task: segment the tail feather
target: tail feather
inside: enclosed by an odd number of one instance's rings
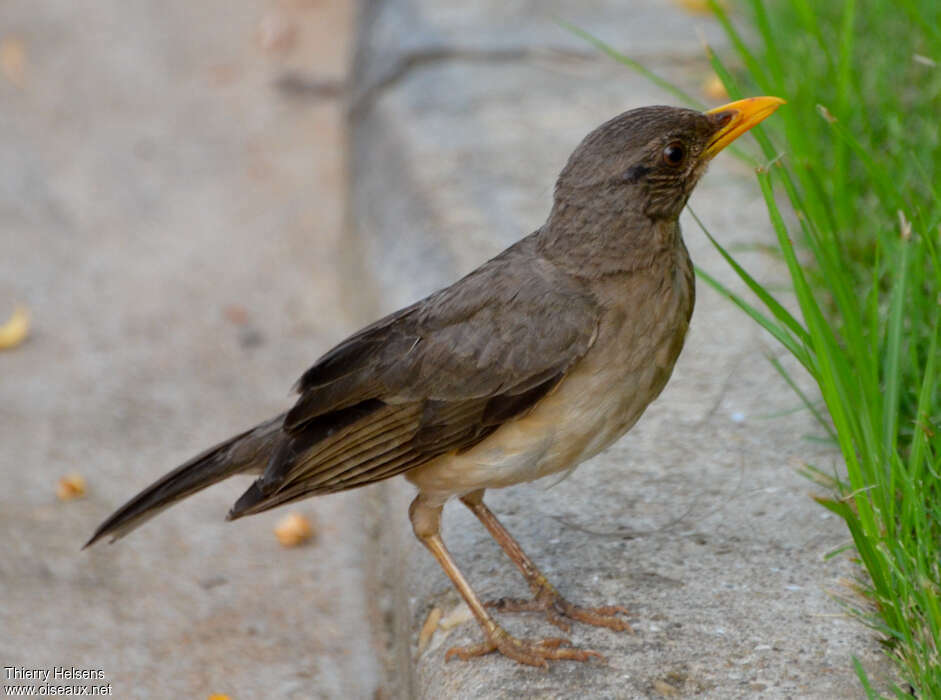
[[[112,535],[112,542],[124,536],[173,504],[207,487],[238,473],[260,473],[264,471],[281,429],[285,413],[208,449],[167,474],[135,496],[103,522],[84,546],[89,547],[104,536]]]

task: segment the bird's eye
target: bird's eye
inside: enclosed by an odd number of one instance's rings
[[[664,148],[662,156],[664,161],[669,165],[674,166],[679,166],[685,161],[687,153],[685,146],[680,142],[672,142]]]

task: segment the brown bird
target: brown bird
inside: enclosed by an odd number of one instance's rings
[[[552,623],[568,630],[566,618],[619,630],[630,630],[619,605],[590,609],[569,603],[552,586],[483,502],[484,489],[505,487],[571,469],[606,448],[630,429],[666,384],[683,344],[694,303],[694,273],[677,219],[712,156],[770,114],[784,102],[774,97],[755,97],[703,112],[657,105],[628,111],[594,129],[574,151],[556,182],[553,207],[544,225],[459,281],[358,331],[321,357],[297,382],[299,397],[291,410],[203,452],[145,489],[102,523],[86,546],[107,535],[121,537],[173,503],[236,473],[261,474],[228,512],[231,520],[307,497],[346,490],[402,474],[419,489],[409,511],[415,535],[430,550],[476,616],[486,637],[481,644],[449,650],[446,657],[468,658],[496,650],[521,663],[542,666],[552,659],[587,660],[598,652],[574,648],[560,638],[532,641],[515,638],[498,625],[457,567],[438,532],[443,504],[456,495],[478,518],[521,571],[535,596],[531,601],[501,601],[500,609],[544,610]]]

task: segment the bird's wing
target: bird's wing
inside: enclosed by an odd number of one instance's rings
[[[449,451],[467,449],[513,418],[523,415],[559,383],[595,340],[600,314],[597,304],[581,284],[535,254],[532,235],[448,288],[362,329],[322,357],[298,382],[299,398],[284,420],[282,435],[266,470],[232,509],[230,518],[256,512],[309,495],[344,490],[405,472]]]

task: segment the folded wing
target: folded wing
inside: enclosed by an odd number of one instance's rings
[[[240,517],[307,496],[349,489],[406,472],[448,452],[465,450],[484,439],[504,423],[526,413],[559,383],[593,344],[600,315],[593,297],[577,282],[537,255],[531,235],[455,284],[360,331],[323,356],[298,382],[299,399],[285,417],[280,438],[266,469],[234,506],[228,517]]]

